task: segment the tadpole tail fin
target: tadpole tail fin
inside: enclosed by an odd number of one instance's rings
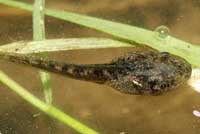
[[[38,56],[29,55],[23,54],[3,53],[0,52],[0,60],[5,60],[10,62],[14,62],[14,63],[27,65],[31,66],[44,70],[51,72],[58,73],[76,79],[84,80],[88,81],[92,81],[98,83],[103,83],[107,81],[111,76],[109,75],[111,74],[113,70],[113,66],[108,64],[90,64],[86,65],[70,64],[53,60],[49,60],[49,59]]]

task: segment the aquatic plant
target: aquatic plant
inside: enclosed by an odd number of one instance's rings
[[[65,11],[49,9],[44,9],[44,0],[35,0],[35,6],[21,2],[12,0],[0,0],[0,4],[2,4],[13,7],[29,11],[34,12],[33,17],[33,22],[35,21],[40,22],[38,26],[37,23],[33,23],[34,34],[34,41],[26,42],[16,42],[9,44],[4,45],[0,47],[0,51],[7,52],[15,52],[16,48],[19,49],[18,53],[25,53],[57,51],[65,50],[101,48],[116,47],[127,47],[142,46],[146,45],[160,51],[164,51],[172,53],[180,56],[184,58],[188,61],[195,67],[200,67],[200,60],[198,60],[200,56],[200,47],[196,45],[177,39],[168,34],[168,30],[165,26],[161,26],[152,31],[145,29],[111,21],[98,18]],[[31,104],[36,107],[40,110],[73,128],[77,131],[84,134],[97,134],[98,132],[92,129],[80,122],[74,119],[62,111],[51,105],[51,101],[52,101],[50,76],[42,71],[41,74],[41,79],[43,83],[44,91],[46,102],[40,100],[10,78],[4,73],[0,70],[0,81],[27,101]],[[109,39],[91,38],[61,39],[49,40],[45,40],[44,21],[44,14],[80,25],[110,34],[120,39],[128,41],[129,43],[117,41]],[[20,49],[23,44],[23,47],[25,43],[27,47]],[[69,42],[73,41],[77,42],[74,44]],[[56,47],[51,44],[57,43]],[[129,42],[136,42],[133,44]]]

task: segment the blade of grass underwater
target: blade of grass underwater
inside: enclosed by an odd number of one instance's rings
[[[36,41],[40,41],[45,39],[45,25],[44,16],[45,4],[45,0],[35,0],[34,4],[33,15],[33,40]],[[51,79],[50,74],[41,70],[39,72],[41,80],[43,86],[43,90],[45,98],[46,103],[51,104],[52,102],[52,96]],[[46,58],[47,54],[46,54],[42,56],[45,56]]]
[[[107,48],[122,47],[133,47],[133,45],[126,43],[109,39],[103,38],[69,38],[67,39],[52,39],[40,41],[21,41],[8,44],[0,46],[0,52],[16,53],[27,54],[35,53],[50,52],[62,51],[69,50],[91,49]]]
[[[22,87],[19,84],[15,82],[11,79],[5,74],[1,71],[0,72],[0,81],[6,85],[12,90],[14,91],[24,99],[26,100],[33,105],[39,109],[52,117],[53,117],[67,125],[73,128],[77,131],[81,133],[82,134],[97,134],[99,133],[78,121],[74,119],[60,110],[51,105],[45,103],[41,101]],[[38,36],[37,39],[39,38]],[[47,78],[46,76],[45,78]],[[16,49],[15,50],[16,52]]]
[[[35,0],[34,5],[32,18],[33,22],[33,40],[36,41],[40,41],[45,39],[45,19],[44,21],[45,17],[44,15],[45,5],[45,0]]]
[[[38,108],[40,110],[52,117],[60,121],[74,129],[82,134],[97,134],[99,133],[78,121],[72,118],[71,116],[67,115],[63,112],[57,108],[52,105],[49,105],[40,100],[36,97],[30,93],[25,89],[22,87],[17,83],[11,79],[4,73],[1,70],[0,73],[0,81],[23,98],[24,99],[34,106]]]
[[[164,38],[160,37],[158,32],[156,32],[137,27],[124,24],[110,21],[106,20],[79,14],[65,11],[61,11],[49,9],[45,10],[46,15],[53,16],[53,17],[68,21],[74,23],[81,25],[98,30],[103,32],[108,33],[114,36],[141,44],[144,44],[149,46],[160,51],[166,51],[180,56],[184,58],[190,62],[194,67],[200,67],[200,60],[198,59],[200,56],[200,47],[183,41],[175,38],[169,35]],[[24,3],[11,0],[0,0],[0,3],[6,5],[15,7],[29,11],[33,10],[32,9],[32,6]]]

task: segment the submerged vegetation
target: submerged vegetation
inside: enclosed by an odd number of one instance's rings
[[[44,8],[45,3],[44,0],[35,0],[35,6],[17,1],[9,0],[0,0],[0,4],[2,4],[13,7],[33,12],[33,29],[34,40],[29,42],[15,42],[10,44],[4,45],[0,47],[0,51],[5,52],[20,53],[24,53],[28,54],[33,53],[48,52],[68,50],[83,49],[101,48],[116,47],[135,47],[135,45],[124,42],[109,39],[95,38],[85,38],[67,39],[63,39],[45,40],[44,14],[60,19],[97,30],[103,32],[110,34],[120,39],[125,40],[129,42],[136,42],[138,46],[142,46],[146,45],[155,49],[159,51],[166,51],[184,58],[194,66],[192,67],[200,67],[200,59],[199,61],[200,53],[200,47],[183,41],[170,36],[168,32],[168,28],[164,27],[165,26],[158,27],[155,31],[151,31],[146,29],[106,20],[70,12],[57,10],[48,9]],[[4,72],[0,71],[0,81],[27,101],[31,104],[52,117],[53,117],[71,127],[77,131],[83,134],[96,134],[100,133],[96,131],[69,116],[62,111],[51,105],[52,100],[52,96],[50,76],[44,72],[40,72],[41,76],[41,80],[43,84],[45,97],[46,102],[41,101],[35,96],[30,93],[25,89],[6,75]],[[17,47],[17,51],[15,51]]]

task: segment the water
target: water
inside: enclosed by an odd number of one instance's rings
[[[193,114],[193,110],[200,111],[200,94],[187,85],[184,85],[174,91],[162,96],[134,96],[121,94],[109,87],[93,83],[70,79],[56,74],[51,74],[52,77],[54,104],[65,112],[71,115],[77,119],[103,134],[131,134],[135,133],[140,134],[189,134],[200,134],[200,118]],[[191,15],[197,13],[198,6],[188,2],[160,1],[144,0],[135,2],[126,0],[119,2],[113,0],[91,1],[86,2],[78,1],[72,1],[68,3],[49,1],[48,6],[56,8],[64,8],[70,10],[98,16],[114,19],[125,23],[129,21],[132,25],[137,25],[139,20],[144,27],[151,29],[164,25],[170,27],[170,35],[175,35],[180,38],[198,44],[200,41],[198,37],[199,30],[198,27],[199,18]],[[44,134],[77,133],[56,120],[50,118],[31,106],[14,93],[8,89],[4,85],[0,85],[0,133],[5,134]],[[0,30],[0,40],[1,44],[18,40],[32,40],[31,21],[31,15],[25,12],[1,8],[5,12],[0,12],[0,25],[3,26]],[[73,51],[50,54],[51,58],[57,59],[73,63],[101,63],[108,62],[115,57],[119,56],[129,51],[135,51],[134,47],[130,49],[107,49],[93,50]],[[41,90],[41,83],[39,79],[38,70],[33,68],[0,61],[1,69],[35,95],[43,99],[43,93]],[[72,24],[48,17],[46,23],[47,38],[83,37],[94,36],[97,37],[110,37],[110,36]],[[186,20],[176,21],[179,13],[185,16]],[[162,33],[169,36],[169,32],[161,32],[161,38],[167,38]],[[140,16],[134,14],[139,12]],[[172,8],[174,4],[176,8]],[[170,10],[174,12],[166,12]]]

